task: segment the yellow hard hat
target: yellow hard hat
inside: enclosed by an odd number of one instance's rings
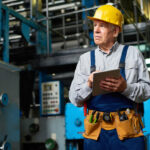
[[[109,5],[103,5],[98,8],[97,9],[93,17],[88,16],[89,19],[92,20],[100,20],[116,25],[120,27],[120,30],[122,30],[122,24],[124,23],[124,19],[122,14],[121,11],[114,7],[115,6]]]

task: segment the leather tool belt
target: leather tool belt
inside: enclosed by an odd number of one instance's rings
[[[101,112],[93,110],[89,110],[87,115],[84,121],[85,132],[83,134],[84,137],[87,138],[95,140],[97,140],[100,134],[102,128],[105,130],[111,130],[116,129],[119,139],[122,140],[126,138],[129,138],[143,136],[142,128],[144,127],[140,116],[139,114],[135,113],[135,111],[130,109],[127,109],[122,111],[116,112]]]

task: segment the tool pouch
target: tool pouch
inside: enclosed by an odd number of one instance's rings
[[[85,132],[83,133],[83,137],[90,139],[97,140],[100,134],[101,130],[101,120],[100,119],[95,123],[90,123],[89,120],[90,118],[88,114],[87,116],[84,120],[84,124]]]
[[[141,129],[140,118],[139,118],[140,116],[135,115],[134,111],[129,114],[128,115],[128,120],[121,121],[120,122],[119,117],[117,114],[115,118],[115,123],[118,136],[120,140],[122,140],[126,138],[131,138],[136,137],[143,136],[143,133]]]

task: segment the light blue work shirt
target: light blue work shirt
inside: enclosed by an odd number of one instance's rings
[[[150,83],[149,74],[143,56],[140,51],[136,48],[132,46],[129,46],[126,57],[125,64],[125,71],[127,83],[127,87],[121,94],[125,96],[131,100],[137,103],[138,103],[142,102],[150,98]],[[83,106],[84,102],[89,99],[92,95],[92,88],[88,87],[87,81],[90,74],[90,69],[91,63],[90,56],[90,52],[86,52],[80,56],[74,75],[74,77],[70,87],[69,94],[69,98],[71,102],[75,105],[80,107]],[[115,69],[119,68],[119,64],[122,52],[124,45],[120,44],[116,41],[115,43],[108,54],[103,51],[98,47],[95,50],[95,60],[96,70],[103,71]]]

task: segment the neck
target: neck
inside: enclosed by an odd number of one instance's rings
[[[108,53],[110,52],[110,50],[114,44],[116,42],[113,42],[109,44],[104,44],[106,45],[102,44],[104,45],[99,45],[99,48],[105,52]]]

